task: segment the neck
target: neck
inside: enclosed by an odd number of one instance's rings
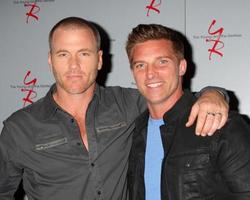
[[[82,93],[78,94],[70,94],[63,90],[60,90],[57,86],[57,89],[55,93],[54,92],[53,97],[55,101],[59,106],[72,115],[75,116],[79,114],[85,114],[88,106],[93,97],[95,87],[90,88],[86,91]]]
[[[160,103],[154,104],[150,104],[148,101],[148,107],[151,118],[156,119],[162,119],[164,114],[172,108],[175,104],[181,97],[183,93],[183,92],[181,89],[173,94],[164,101]]]

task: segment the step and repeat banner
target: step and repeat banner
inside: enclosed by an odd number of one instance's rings
[[[186,31],[185,33],[192,46],[193,54],[193,60],[195,64],[195,72],[194,77],[192,80],[192,87],[194,90],[198,90],[205,85],[216,85],[224,87],[228,90],[230,95],[232,108],[249,117],[250,113],[250,58],[249,54],[250,50],[250,26],[246,19],[250,19],[250,1],[246,0],[241,0],[237,1],[233,0],[211,0],[207,1],[203,0],[186,0]]]
[[[176,29],[186,36],[191,48],[189,53],[191,57],[192,73],[190,85],[192,90],[198,90],[207,85],[214,85],[224,87],[229,90],[235,107],[243,114],[250,117],[250,95],[249,91],[250,81],[250,35],[250,27],[246,20],[250,18],[250,1],[246,0],[174,0],[88,0],[0,0],[0,7],[0,82],[0,89],[1,93],[0,106],[1,110],[0,114],[1,128],[2,130],[2,121],[8,117],[11,113],[36,101],[45,95],[54,80],[47,63],[48,49],[48,34],[53,25],[63,18],[70,16],[78,16],[89,20],[95,23],[101,31],[104,53],[104,68],[100,75],[100,82],[106,85],[118,85],[126,87],[136,87],[130,72],[129,65],[125,50],[126,37],[133,27],[140,23],[159,23]]]

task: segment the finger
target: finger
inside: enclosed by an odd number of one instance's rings
[[[221,114],[221,119],[220,124],[218,128],[219,129],[221,129],[225,124],[227,122],[229,110],[229,104],[228,106],[227,102],[224,102],[222,105],[222,106],[219,112],[216,112]]]
[[[206,115],[206,119],[203,127],[200,133],[202,137],[203,136],[207,136],[209,132],[209,131],[211,128],[213,124],[214,119],[214,115],[210,113],[209,113]]]
[[[220,123],[218,127],[218,129],[220,129],[224,126],[227,121],[228,117],[228,111],[224,111],[226,112],[221,112],[221,119]]]
[[[213,123],[210,129],[207,134],[209,136],[213,135],[218,128],[219,128],[222,117],[221,113],[215,113]]]
[[[199,107],[198,104],[195,103],[192,107],[188,120],[186,124],[187,127],[190,127],[195,121],[197,117],[199,111]]]
[[[203,111],[200,110],[197,120],[196,127],[196,135],[201,135],[205,122],[206,124],[207,112]]]

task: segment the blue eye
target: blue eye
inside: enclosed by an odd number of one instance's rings
[[[57,55],[60,57],[64,57],[68,55],[65,53],[61,53]]]
[[[169,62],[165,59],[161,59],[160,62],[160,64],[165,64]]]
[[[141,69],[145,67],[145,64],[143,63],[139,63],[135,65],[134,64],[134,68],[139,69]]]
[[[80,55],[86,57],[84,56],[89,56],[91,54],[88,52],[81,52]]]

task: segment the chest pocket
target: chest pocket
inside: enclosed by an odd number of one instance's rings
[[[68,139],[58,130],[59,131],[55,131],[45,134],[46,133],[37,134],[35,140],[35,150],[39,151],[44,150],[50,149],[52,148],[61,146],[68,143]]]
[[[57,146],[62,145],[67,143],[67,138],[65,137],[63,138],[55,139],[51,141],[49,141],[45,143],[37,144],[35,145],[35,149],[38,150],[38,151],[47,149],[52,148]]]
[[[214,173],[214,169],[210,161],[210,156],[206,151],[200,152],[194,151],[196,152],[190,152],[177,155],[169,158],[167,162],[168,174],[167,174],[169,182],[169,185],[174,185],[174,187],[178,188],[179,192],[182,196],[182,200],[201,199],[214,199],[214,193],[213,193],[215,185],[213,179]]]
[[[168,159],[168,165],[170,166],[177,167],[179,171],[187,172],[191,170],[197,170],[207,168],[209,164],[210,166],[210,161],[209,154],[205,152],[190,152],[186,153],[180,154],[174,156],[170,156]]]
[[[121,128],[127,125],[126,124],[125,122],[118,122],[118,123],[107,126],[104,126],[96,128],[98,134],[99,133],[100,133],[108,131],[116,130]]]

